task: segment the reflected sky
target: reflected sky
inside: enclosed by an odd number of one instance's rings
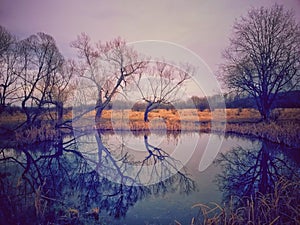
[[[64,139],[64,150],[60,151],[55,143],[43,143],[11,149],[2,149],[0,162],[1,172],[0,181],[1,205],[0,210],[1,218],[5,218],[9,221],[24,221],[30,224],[30,219],[41,222],[52,221],[59,223],[63,220],[67,222],[83,222],[87,224],[100,220],[110,224],[143,224],[147,223],[164,224],[172,223],[175,219],[183,223],[189,223],[191,218],[197,214],[197,210],[190,207],[197,203],[221,202],[228,189],[233,190],[234,183],[223,182],[223,190],[219,190],[216,181],[216,176],[227,174],[238,175],[223,168],[217,163],[209,165],[206,170],[200,171],[198,166],[209,138],[211,134],[187,133],[169,135],[160,143],[153,141],[160,134],[132,134],[128,132],[116,135],[95,133],[101,140],[97,140],[95,145],[93,134],[83,136],[81,140],[74,140],[70,137]],[[219,158],[236,150],[242,158],[243,154],[236,149],[248,149],[253,157],[259,155],[265,145],[259,141],[233,136],[226,136],[221,147]],[[142,181],[138,175],[133,176],[127,173],[126,163],[134,164],[138,166],[152,165],[156,172],[156,179],[162,171],[168,171],[168,165],[174,169],[181,165],[179,171],[171,171],[172,175],[164,176],[148,185],[141,185]],[[189,143],[196,139],[200,139],[190,160],[182,166],[178,159],[172,157],[172,149],[183,143]],[[270,162],[278,158],[283,160],[291,167],[288,155],[282,154],[280,149],[278,149],[268,156]],[[122,148],[122,139],[126,143],[131,143],[131,148]],[[181,145],[177,151],[186,152],[187,146]],[[288,171],[284,166],[279,164],[280,172]],[[98,154],[90,158],[84,157],[90,148],[89,155]],[[246,157],[251,165],[253,158]],[[87,147],[86,143],[93,143],[92,147]],[[132,146],[141,150],[131,150]],[[230,177],[224,178],[227,182]],[[121,144],[116,144],[118,139]],[[161,167],[156,167],[159,162]],[[45,211],[41,213],[44,206]],[[38,206],[31,205],[38,203]],[[44,151],[47,146],[48,151]],[[221,161],[225,164],[229,162]]]

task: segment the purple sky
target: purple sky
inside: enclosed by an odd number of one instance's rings
[[[82,32],[85,32],[91,36],[94,41],[100,40],[105,41],[120,36],[124,38],[129,42],[151,39],[169,41],[182,45],[198,54],[209,66],[214,72],[217,68],[217,64],[221,62],[221,52],[227,45],[230,32],[235,19],[246,13],[250,7],[269,6],[276,2],[283,5],[288,9],[293,9],[300,22],[300,0],[203,0],[195,0],[189,1],[169,0],[165,1],[161,0],[142,1],[138,0],[128,1],[74,0],[54,0],[50,1],[34,0],[0,0],[0,24],[5,27],[11,32],[20,38],[24,38],[34,33],[41,31],[52,35],[55,39],[62,53],[67,57],[73,57],[74,52],[70,47],[70,42],[76,39],[76,36]]]

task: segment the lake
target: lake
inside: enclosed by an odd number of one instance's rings
[[[87,134],[81,133],[75,133],[75,137],[65,137],[63,141],[55,140],[50,142],[36,143],[25,146],[2,146],[0,162],[1,202],[0,220],[4,223],[19,222],[23,224],[50,221],[56,224],[174,224],[175,220],[183,224],[190,224],[192,218],[198,215],[199,207],[191,207],[197,203],[208,204],[216,203],[220,204],[231,196],[249,196],[257,191],[267,193],[273,190],[279,176],[285,176],[291,179],[299,179],[300,169],[300,161],[299,150],[287,148],[261,140],[229,135],[206,133],[135,133],[127,132],[103,133],[95,130]]]

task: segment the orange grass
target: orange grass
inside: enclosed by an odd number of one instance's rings
[[[128,110],[104,110],[99,124],[94,123],[95,110],[83,116],[80,120],[73,123],[73,125],[76,129],[87,130],[98,128],[104,130],[120,130],[143,131],[156,130],[181,131],[222,132],[224,127],[224,110],[218,108],[212,112],[208,110],[200,111],[193,109],[168,110],[162,109],[157,109],[149,113],[149,122],[143,122],[144,112]],[[264,122],[260,122],[260,115],[258,111],[254,109],[225,109],[226,115],[226,132],[252,136],[266,139],[276,143],[281,143],[287,145],[296,147],[300,146],[300,108],[293,109],[274,109],[271,117],[277,120],[269,123]],[[19,123],[25,121],[25,115],[18,112],[12,115],[4,113],[0,114],[0,126]],[[72,118],[71,112],[63,116],[66,120]],[[212,121],[215,123],[212,128]]]
[[[103,113],[101,122],[95,127],[104,130],[124,130],[141,131],[156,130],[181,131],[222,132],[224,127],[224,111],[217,109],[215,111],[211,112],[207,110],[202,112],[192,109],[170,110],[160,109],[149,112],[149,118],[150,122],[147,123],[143,121],[143,112],[127,110],[105,110]],[[254,109],[225,109],[226,115],[226,132],[239,134],[262,138],[269,140],[273,142],[295,147],[300,146],[300,109],[274,109],[271,117],[276,118],[276,122],[270,122],[268,123],[260,121],[260,115],[258,111]],[[212,121],[214,122],[214,126],[212,127]]]

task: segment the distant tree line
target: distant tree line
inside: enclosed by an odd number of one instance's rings
[[[156,108],[159,109],[171,110],[178,109],[196,109],[200,111],[208,110],[212,110],[215,108],[223,108],[222,102],[218,102],[217,96],[211,96],[205,97],[193,96],[185,100],[181,100],[177,101],[172,104],[162,104]],[[227,92],[224,96],[226,108],[251,108],[258,109],[254,98],[250,96],[244,95],[244,96],[233,94],[234,93],[228,94]],[[274,104],[273,108],[300,108],[300,91],[292,91],[288,93],[279,93],[277,98]],[[147,108],[147,103],[141,101],[135,102],[118,100],[114,100],[108,105],[107,109],[114,109],[121,110],[123,109],[143,112]],[[214,108],[210,106],[209,102],[213,103]]]
[[[300,91],[290,91],[292,92],[284,93],[279,93],[274,102],[271,109],[278,108],[300,108],[300,101],[299,103],[300,95]],[[226,108],[256,108],[257,110],[256,100],[251,96],[250,96],[228,95],[230,94],[226,95],[225,94],[225,98]]]
[[[181,100],[177,101],[172,104],[160,104],[157,109],[173,110],[180,109],[195,109],[200,111],[209,110],[209,111],[214,109],[210,107],[208,100],[213,102],[214,96],[204,97],[193,96],[186,100]],[[230,94],[225,94],[224,96],[226,108],[252,108],[257,109],[255,101],[252,97],[246,96],[242,96]],[[300,101],[299,103],[300,95],[300,91],[292,91],[287,94],[285,93],[279,94],[279,95],[274,104],[274,108],[300,108]],[[110,109],[119,110],[130,110],[135,111],[144,112],[147,106],[147,103],[140,101],[136,102],[119,100],[114,100],[105,107],[106,110],[112,110]],[[10,114],[18,112],[22,113],[22,107],[18,106],[10,106],[4,108],[3,112]],[[34,107],[27,110],[31,113],[35,113],[41,109]],[[63,112],[65,114],[72,111],[72,107],[64,107]],[[215,108],[222,108],[222,102],[214,102]],[[43,111],[56,112],[54,107],[49,109],[46,109]],[[88,106],[93,108],[93,105]]]

